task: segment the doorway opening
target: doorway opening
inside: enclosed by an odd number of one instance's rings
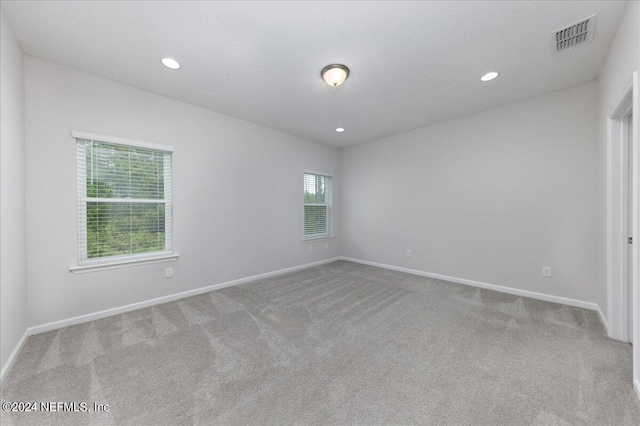
[[[640,398],[640,305],[639,282],[640,253],[639,246],[640,217],[638,213],[640,198],[640,151],[638,143],[638,75],[636,71],[608,119],[607,163],[607,290],[608,332],[610,337],[633,344],[633,369],[634,387]]]
[[[633,313],[631,297],[633,293],[633,188],[633,145],[632,141],[633,91],[631,85],[625,92],[608,122],[609,139],[608,144],[608,233],[608,273],[609,289],[608,300],[609,334],[612,338],[631,343]]]
[[[622,195],[623,205],[622,211],[623,215],[622,223],[623,231],[628,236],[626,242],[622,240],[622,253],[623,267],[622,274],[623,286],[627,287],[623,290],[623,296],[626,296],[627,303],[623,315],[623,320],[626,324],[626,333],[623,327],[623,336],[626,335],[626,341],[633,343],[633,277],[634,273],[633,266],[633,185],[633,108],[630,108],[620,120],[621,131],[620,138],[622,156],[622,177],[623,191]]]

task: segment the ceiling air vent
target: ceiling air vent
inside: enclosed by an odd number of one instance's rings
[[[552,34],[553,49],[554,53],[572,49],[574,47],[591,41],[593,37],[597,15],[592,15],[580,21],[555,31]]]

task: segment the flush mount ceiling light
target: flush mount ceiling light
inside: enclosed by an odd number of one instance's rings
[[[499,76],[499,72],[488,72],[479,79],[484,82],[490,81],[494,79]]]
[[[180,64],[175,60],[171,58],[163,58],[161,62],[167,67],[171,69],[178,69],[180,68]]]
[[[324,81],[331,86],[335,87],[340,85],[344,83],[347,78],[349,74],[349,69],[345,65],[337,64],[331,64],[322,69],[321,74]]]
[[[345,129],[340,127],[338,128],[336,128],[336,132],[341,133],[342,131],[343,133]]]

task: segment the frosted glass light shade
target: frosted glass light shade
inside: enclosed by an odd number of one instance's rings
[[[346,66],[339,64],[333,64],[329,65],[322,70],[321,75],[325,82],[331,86],[338,86],[344,83],[347,78],[349,74],[349,70]]]

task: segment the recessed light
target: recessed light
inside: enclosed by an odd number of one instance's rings
[[[488,72],[479,79],[484,82],[490,81],[494,79],[499,76],[499,72]]]
[[[175,60],[171,58],[163,58],[162,61],[163,65],[171,69],[178,69],[180,68],[180,64]]]
[[[344,132],[345,129],[340,127],[338,128],[336,128],[336,132],[340,132],[338,133]]]

